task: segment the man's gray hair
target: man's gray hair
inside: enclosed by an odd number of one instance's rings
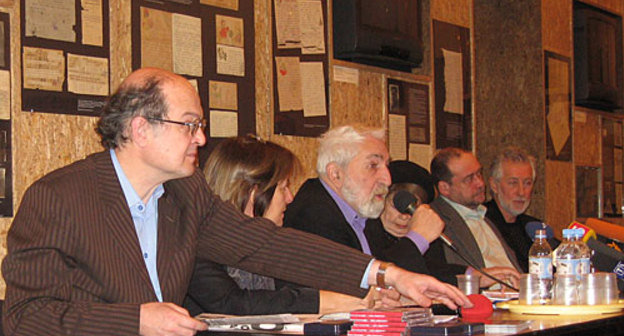
[[[533,181],[536,179],[535,158],[527,153],[522,149],[517,147],[506,147],[501,153],[496,156],[490,166],[489,172],[491,177],[493,177],[498,182],[502,176],[502,162],[525,163],[529,163],[532,169],[532,173]]]
[[[333,162],[337,164],[341,167],[346,168],[349,163],[358,153],[360,145],[366,137],[371,137],[385,142],[385,130],[380,128],[368,128],[360,126],[355,126],[347,125],[331,129],[326,132],[320,137],[316,167],[319,177],[326,177],[326,168],[329,163]]]

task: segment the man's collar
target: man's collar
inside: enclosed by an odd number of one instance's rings
[[[487,210],[487,209],[484,205],[480,204],[474,209],[467,207],[461,204],[455,202],[444,196],[440,195],[440,197],[448,203],[463,217],[469,217],[474,218],[483,219]]]
[[[129,207],[132,208],[134,205],[142,203],[142,201],[128,179],[123,170],[115,153],[114,148],[109,150],[112,162],[126,200]],[[156,197],[157,200],[164,192],[163,184],[159,184],[153,192],[152,197]]]

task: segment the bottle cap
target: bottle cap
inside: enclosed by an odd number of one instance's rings
[[[535,231],[535,238],[546,238],[547,234],[546,236],[546,230],[540,229],[539,229]]]
[[[564,238],[569,238],[573,236],[574,234],[574,229],[563,229],[562,233]]]

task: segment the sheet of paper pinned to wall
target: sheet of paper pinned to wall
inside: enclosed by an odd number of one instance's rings
[[[214,138],[218,138],[233,137],[238,135],[238,115],[236,112],[226,111],[211,110],[209,124],[210,122],[210,137]]]
[[[433,157],[432,152],[432,147],[429,145],[414,144],[410,143],[409,146],[409,151],[408,160],[413,162],[423,167],[428,170],[430,169],[430,163]]]
[[[216,31],[216,43],[221,44],[239,47],[244,47],[244,24],[243,19],[239,18],[222,15],[216,15],[215,19]]]
[[[173,71],[172,24],[172,17],[171,13],[144,7],[141,7],[141,67],[156,67],[171,71]]]
[[[74,29],[76,22],[76,7],[75,0],[24,0],[25,22],[25,36],[31,36],[69,42],[76,42],[76,35]]]
[[[65,77],[65,60],[62,50],[58,50],[29,47],[24,46],[22,58],[23,66],[23,87],[26,89],[39,89],[49,91],[62,91],[62,87]]]
[[[274,0],[276,32],[277,38],[277,45],[278,49],[293,48],[301,48],[301,38],[299,12],[299,4],[298,0]]]
[[[4,168],[0,168],[0,198],[6,198],[6,169]]]
[[[358,69],[340,66],[333,65],[333,77],[334,81],[338,82],[351,83],[349,84],[359,85],[359,71]]]
[[[230,75],[244,77],[245,75],[244,48],[235,47],[217,44],[216,46],[217,52],[217,73],[220,74]]]
[[[389,138],[388,143],[389,149],[389,153],[392,160],[405,160],[407,151],[406,123],[406,118],[404,115],[394,114],[388,114],[389,118],[388,123]]]
[[[301,83],[303,110],[304,117],[324,116],[327,115],[326,106],[324,71],[322,62],[301,62],[300,65]]]
[[[209,107],[215,109],[238,110],[238,103],[237,84],[235,83],[226,82],[210,80],[209,83]]]
[[[560,154],[567,141],[571,134],[570,129],[570,107],[569,96],[570,92],[569,87],[570,83],[568,67],[568,63],[554,58],[548,58],[548,94],[549,102],[547,120],[547,124],[549,128],[553,145],[556,155]]]
[[[200,77],[203,75],[202,56],[202,50],[201,19],[196,17],[174,13],[172,17],[172,35],[173,57],[174,73]]]
[[[11,97],[10,96],[10,70],[0,70],[0,119],[5,120],[9,120],[10,118]]]
[[[5,23],[4,21],[0,21],[0,67],[4,67],[6,66],[5,62],[5,42],[6,44],[5,37]]]
[[[190,79],[188,80],[191,85],[192,85],[195,90],[199,92],[198,82],[197,79]]]
[[[276,62],[277,80],[279,111],[297,111],[303,109],[302,86],[301,79],[301,71],[300,62],[298,57],[275,57]]]
[[[210,5],[211,6],[229,9],[236,11],[238,11],[239,5],[239,0],[200,0],[200,4]]]
[[[81,11],[82,33],[82,43],[86,45],[103,46],[103,27],[102,4],[102,0],[81,0],[81,5],[82,9]]]
[[[324,20],[321,1],[317,0],[313,0],[311,1],[299,1],[299,10],[301,45],[302,54],[325,54],[324,24]]]
[[[462,60],[462,54],[458,52],[442,49],[444,60],[444,73],[445,95],[446,97],[444,107],[445,112],[460,114],[464,114],[463,103],[463,83]]]
[[[83,94],[105,96],[109,95],[109,67],[107,58],[102,58],[78,55],[69,53],[67,61],[68,73],[67,77],[68,91],[79,94]]]

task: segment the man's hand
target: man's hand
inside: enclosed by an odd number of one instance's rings
[[[457,288],[449,284],[443,283],[430,276],[410,272],[393,265],[386,268],[385,283],[394,287],[400,294],[405,296],[413,301],[420,306],[427,307],[432,304],[432,298],[438,301],[455,310],[459,306],[469,308],[473,305],[466,296]],[[376,272],[380,261],[376,261],[371,270]]]
[[[492,276],[498,279],[511,284],[512,286],[517,288],[520,276],[519,272],[514,269],[507,267],[500,267],[496,267],[484,268],[483,270]],[[484,287],[489,287],[497,283],[497,282],[480,273],[477,269],[473,270],[473,274],[480,274],[480,282],[479,286],[483,288]]]
[[[144,336],[153,335],[195,335],[196,331],[207,330],[207,325],[204,323],[191,317],[187,310],[172,303],[151,302],[140,305],[140,328],[139,333]]]
[[[429,242],[431,242],[439,237],[445,226],[444,222],[435,211],[430,208],[428,204],[421,204],[416,210],[410,220],[409,223],[411,230],[422,236]]]
[[[366,308],[371,309],[377,309],[381,308],[385,309],[394,308],[401,306],[402,302],[400,300],[401,296],[395,289],[391,288],[388,289],[377,287],[372,286],[364,300],[369,303]]]

